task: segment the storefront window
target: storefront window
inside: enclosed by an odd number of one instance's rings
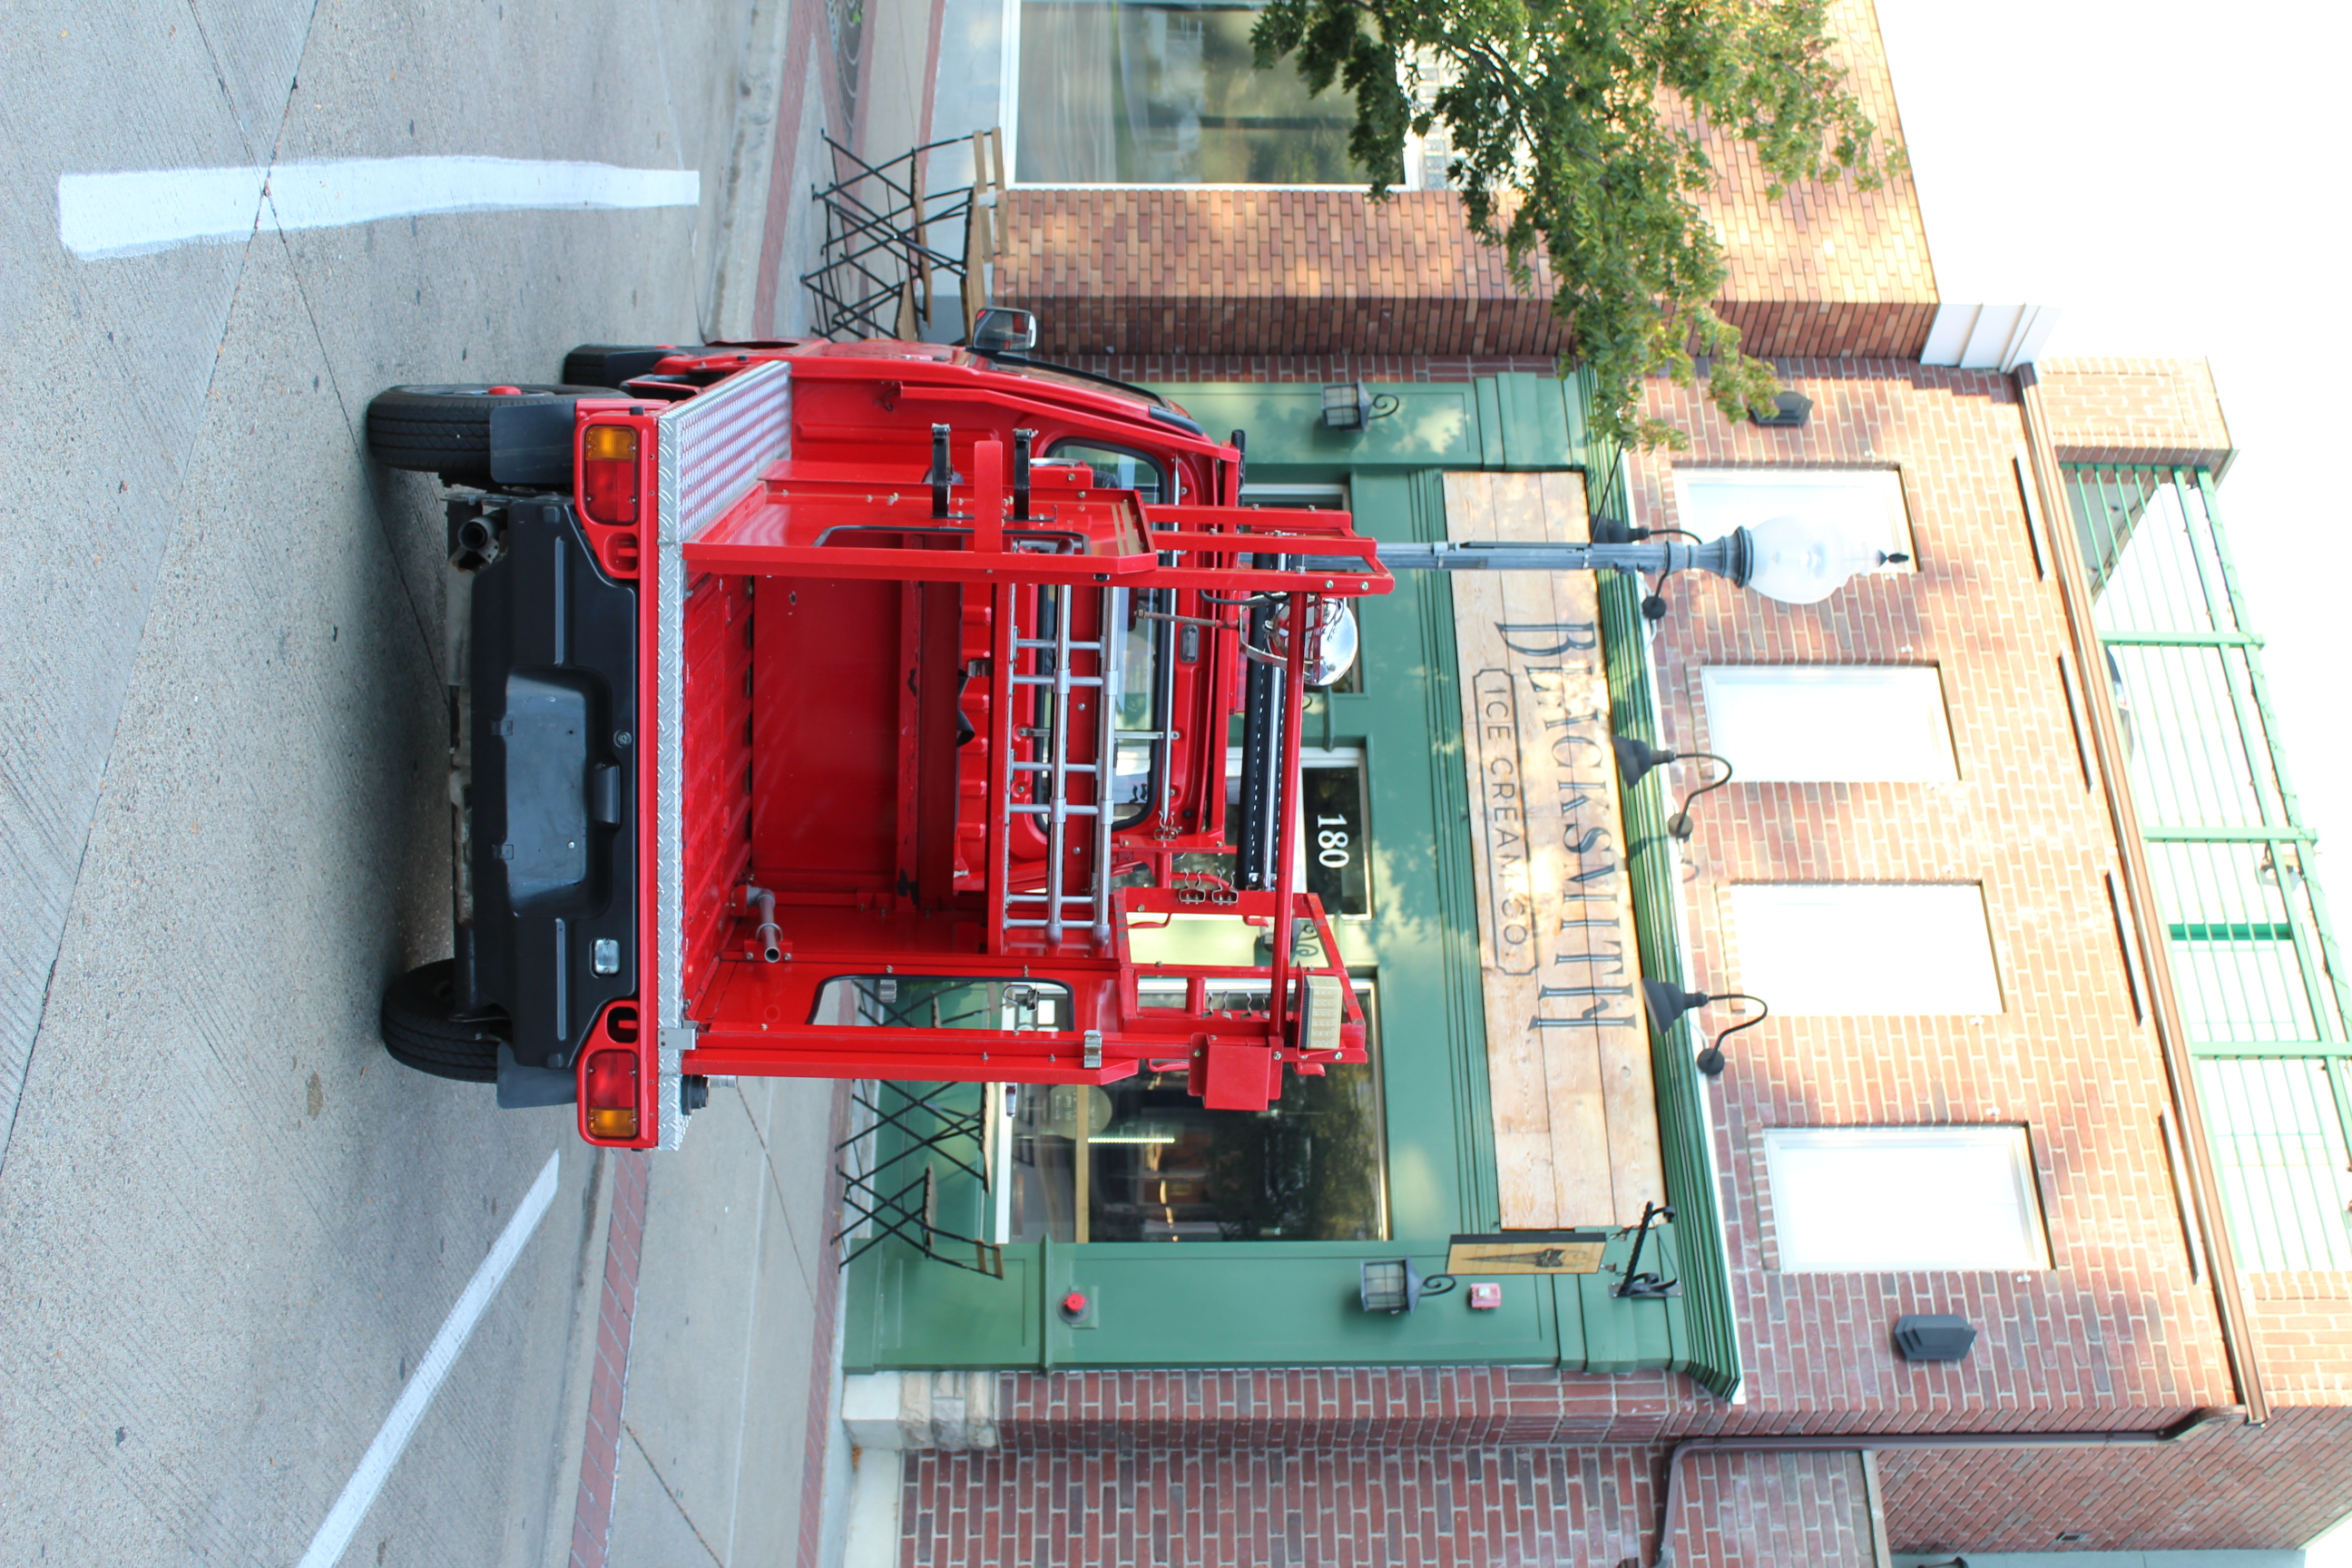
[[[1378,1047],[1375,1040],[1364,1064],[1332,1068],[1319,1079],[1286,1075],[1282,1098],[1264,1111],[1210,1110],[1190,1093],[1183,1072],[1146,1074],[1107,1086],[1020,1086],[1011,1090],[1011,1240],[1121,1241],[1377,1240],[1388,1237]],[[1264,1007],[1263,987],[1210,997],[1212,1008]],[[1145,981],[1145,1004],[1152,1005],[1156,984],[1180,1005],[1182,983]],[[1370,1024],[1374,1013],[1370,982],[1359,980],[1358,995]]]
[[[1366,180],[1348,154],[1347,141],[1355,110],[1351,96],[1335,88],[1311,99],[1294,69],[1256,70],[1249,40],[1257,8],[1250,5],[1087,0],[1023,0],[1019,5],[1013,177],[1024,184],[1354,185]]]

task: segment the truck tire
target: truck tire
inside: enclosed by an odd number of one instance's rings
[[[453,1018],[456,965],[452,958],[420,966],[393,980],[384,992],[380,1015],[380,1033],[389,1054],[407,1067],[437,1077],[468,1082],[493,1082],[497,1079],[498,1050],[504,1038],[491,1024]]]
[[[565,355],[561,374],[564,383],[617,386],[636,376],[647,374],[661,359],[680,352],[699,352],[701,344],[646,345],[596,344],[579,345]]]
[[[499,407],[568,405],[582,397],[621,397],[626,395],[604,386],[571,384],[519,386],[514,393],[493,394],[490,385],[402,385],[381,392],[370,404],[367,421],[370,447],[377,460],[394,468],[438,474],[450,483],[491,484],[491,417]]]

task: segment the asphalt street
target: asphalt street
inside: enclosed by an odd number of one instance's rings
[[[0,387],[12,478],[0,500],[0,1563],[291,1563],[301,1558],[443,1321],[554,1151],[558,1192],[366,1516],[343,1562],[425,1564],[561,1563],[567,1554],[611,1170],[577,1142],[566,1110],[499,1113],[485,1089],[422,1078],[390,1062],[374,1037],[384,979],[448,951],[440,517],[433,480],[375,468],[363,449],[366,401],[390,384],[555,379],[562,352],[579,341],[661,341],[747,322],[774,106],[775,19],[747,0],[369,4],[362,0],[145,0],[16,9],[0,47],[8,200],[0,214],[0,310],[21,365]],[[471,212],[280,232],[86,260],[60,243],[59,176],[421,154],[574,161],[700,174],[700,205],[641,210]],[[703,1155],[741,1154],[742,1194],[653,1194],[721,1238],[772,1200],[780,1237],[751,1232],[736,1274],[804,1284],[819,1267],[809,1194],[761,1163],[768,1133],[822,1140],[805,1095],[744,1097]],[[677,1561],[733,1561],[767,1507],[739,1473],[771,1416],[726,1393],[726,1441],[648,1445],[685,1468],[666,1489],[724,1498],[728,1553],[692,1519]],[[729,1306],[730,1379],[751,1377],[753,1323]]]

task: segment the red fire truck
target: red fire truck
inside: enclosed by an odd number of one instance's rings
[[[1242,507],[1243,437],[1219,442],[1158,394],[1029,358],[1034,324],[991,311],[969,349],[889,341],[581,348],[553,386],[394,387],[370,406],[370,444],[379,460],[447,481],[455,954],[394,981],[381,1014],[390,1052],[424,1072],[496,1084],[500,1105],[576,1104],[581,1135],[603,1146],[673,1146],[714,1076],[744,1074],[1077,1085],[1175,1073],[1211,1108],[1263,1109],[1293,1074],[1364,1059],[1363,1021],[1322,908],[1299,880],[1297,789],[1302,699],[1353,646],[1349,598],[1389,591],[1392,580],[1341,513]],[[1234,962],[1201,962],[1167,937],[1208,920],[1256,928]]]

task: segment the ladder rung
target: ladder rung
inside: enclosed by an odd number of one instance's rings
[[[1052,772],[1054,764],[1049,762],[1017,762],[1008,764],[1012,770],[1017,772]],[[1097,764],[1087,763],[1066,763],[1061,766],[1065,773],[1094,773],[1098,771]]]
[[[1023,805],[1015,804],[1009,806],[1009,810],[1015,814],[1046,816],[1055,810],[1056,806],[1049,805]],[[1084,805],[1065,804],[1058,807],[1065,815],[1091,816],[1097,814],[1097,808],[1092,805]]]
[[[1053,676],[1027,676],[1014,675],[1011,683],[1017,686],[1041,686],[1053,687],[1060,684],[1063,678]],[[1071,676],[1066,678],[1066,684],[1072,687],[1088,687],[1098,688],[1105,683],[1100,676],[1083,677]]]

